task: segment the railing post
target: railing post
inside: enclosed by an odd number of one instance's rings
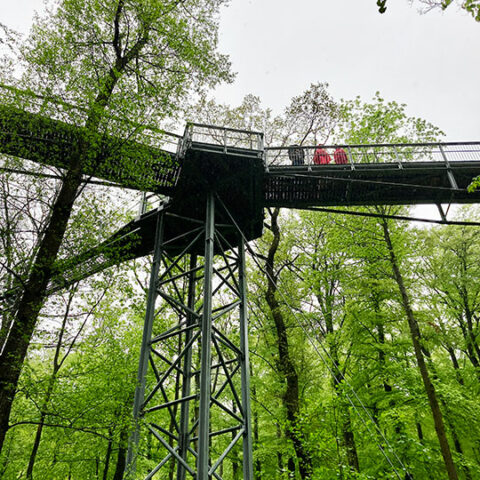
[[[258,149],[259,151],[263,151],[264,149],[264,137],[263,133],[260,133],[258,137]]]
[[[147,194],[146,192],[142,192],[141,200],[140,200],[138,212],[138,217],[139,217],[145,213],[147,209]]]
[[[399,169],[403,169],[403,166],[400,158],[398,152],[397,146],[395,145],[394,144],[393,149],[394,147],[395,157],[399,166]]]
[[[347,147],[347,154],[350,162],[351,168],[351,170],[355,170],[355,167],[351,151],[351,147]]]
[[[447,175],[452,188],[454,189],[458,189],[458,185],[451,170],[451,166],[449,162],[445,152],[442,145],[440,144],[439,143],[439,148],[445,163],[447,170]]]

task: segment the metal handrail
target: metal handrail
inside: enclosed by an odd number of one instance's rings
[[[198,123],[192,122],[188,122],[187,124],[187,128],[188,126],[205,128],[215,130],[223,130],[233,132],[249,134],[258,135],[262,137],[263,139],[264,134],[261,132],[250,130],[242,129],[230,128],[232,127],[217,126],[209,124]]]
[[[463,142],[429,142],[407,143],[383,143],[361,144],[329,144],[321,145],[321,148],[329,149],[336,148],[358,148],[381,147],[406,147],[435,146],[450,146],[473,145],[480,145],[480,141],[467,141]],[[270,147],[265,147],[265,151],[274,150],[288,150],[293,146],[279,146],[281,147],[272,146]],[[318,148],[318,145],[313,145],[303,146],[295,145],[296,149],[312,150]]]
[[[316,164],[324,167],[329,163],[331,167],[336,164],[353,170],[357,164],[396,164],[400,170],[405,164],[422,161],[426,161],[436,164],[445,164],[448,168],[450,163],[455,163],[461,161],[480,161],[480,141],[470,141],[468,142],[433,142],[378,144],[344,144],[309,146],[300,146],[296,145],[265,148],[265,162],[266,168],[278,166],[299,166],[304,165],[310,168]],[[338,148],[344,151],[344,162],[336,158]],[[317,148],[322,150],[317,158]]]

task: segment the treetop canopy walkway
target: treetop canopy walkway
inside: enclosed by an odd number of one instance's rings
[[[190,240],[181,234],[190,219],[203,222],[206,192],[213,190],[223,200],[248,240],[260,236],[263,228],[263,207],[306,208],[343,205],[473,203],[480,201],[480,192],[468,193],[467,188],[473,178],[480,174],[480,142],[301,146],[265,147],[263,133],[253,131],[189,123],[183,135],[163,134],[155,144],[104,134],[99,135],[95,158],[85,166],[84,175],[107,180],[115,185],[169,196],[170,201],[161,205],[169,220],[166,224],[166,245],[170,240],[182,238],[168,246],[172,254],[178,253]],[[67,123],[7,106],[0,106],[0,152],[62,169],[68,168],[69,160],[78,143],[85,135],[85,130]],[[59,263],[58,270],[64,273],[51,284],[51,290],[56,290],[119,262],[151,253],[153,249],[155,216],[148,212],[125,226],[102,245],[71,260]],[[232,219],[220,215],[219,219],[228,225]],[[230,239],[227,230],[224,238]]]
[[[467,187],[480,172],[480,142],[450,143],[265,147],[262,133],[200,124],[188,124],[183,137],[171,135],[176,141],[176,152],[163,149],[163,139],[143,143],[131,138],[121,138],[108,132],[97,135],[59,120],[5,106],[0,108],[0,152],[65,170],[81,150],[93,157],[84,160],[83,173],[121,186],[169,196],[157,208],[144,212],[101,244],[73,258],[58,261],[55,266],[48,294],[121,262],[153,253],[153,258],[133,411],[134,426],[127,457],[126,478],[135,478],[141,425],[159,441],[160,452],[145,478],[152,478],[163,466],[176,464],[177,479],[184,480],[188,474],[201,480],[226,478],[219,467],[234,446],[243,440],[243,479],[253,480],[245,243],[262,235],[264,207],[314,208],[323,206],[459,202],[466,203],[480,202],[480,192],[468,193]],[[160,300],[174,312],[171,323],[153,328]],[[231,324],[237,321],[238,329],[221,331],[222,320]],[[163,427],[162,411],[168,413],[172,432]],[[198,374],[198,388],[192,390],[191,379]],[[212,415],[209,410],[221,411],[221,423]],[[166,351],[175,354],[159,355],[159,344]],[[149,364],[152,370],[146,382]],[[211,382],[214,374],[219,381]]]
[[[293,166],[288,157],[289,148],[266,148],[267,170],[265,181],[265,205],[295,208],[304,208],[312,206],[397,204],[473,203],[479,201],[479,193],[470,193],[466,190],[473,178],[479,174],[480,160],[480,142],[463,142],[457,143],[374,144],[370,145],[334,145],[320,147],[332,161],[324,164],[313,163],[318,147],[299,147],[306,157],[304,165]],[[335,163],[335,152],[344,152],[344,163]]]
[[[70,161],[81,141],[98,142],[95,156],[85,166],[84,171],[85,175],[95,177],[133,189],[153,191],[165,195],[171,195],[179,173],[179,165],[175,153],[152,145],[102,133],[92,139],[88,139],[86,130],[58,120],[20,110],[10,106],[0,105],[0,152],[46,165],[64,169],[68,168]]]
[[[105,134],[99,135],[97,154],[86,166],[85,175],[99,178],[126,187],[175,197],[178,180],[181,176],[183,156],[188,148],[207,154],[223,155],[223,159],[237,164],[240,158],[248,159],[259,158],[263,163],[262,171],[255,172],[262,186],[261,205],[297,208],[338,205],[362,205],[379,203],[402,204],[437,203],[469,203],[478,201],[478,194],[468,193],[466,189],[474,177],[480,174],[480,142],[349,145],[326,145],[321,147],[327,163],[314,163],[318,146],[295,146],[296,154],[301,154],[302,164],[292,165],[292,147],[264,147],[262,133],[198,124],[189,124],[183,137],[170,134],[170,145],[177,144],[177,151],[169,151],[158,146]],[[0,152],[63,169],[68,168],[69,159],[86,131],[67,123],[17,109],[12,106],[0,106]],[[335,154],[339,149],[344,152],[343,163],[336,163]]]

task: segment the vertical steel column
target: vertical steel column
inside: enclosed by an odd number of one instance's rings
[[[215,202],[213,192],[207,193],[206,212],[205,239],[204,285],[203,298],[203,312],[201,324],[201,361],[200,384],[199,413],[199,425],[197,467],[197,480],[208,480],[209,460],[210,407],[211,385],[211,366],[212,292],[213,260],[214,249],[215,219]]]
[[[249,355],[248,332],[247,284],[246,279],[245,250],[244,238],[240,235],[238,248],[239,262],[240,309],[240,349],[242,353],[241,364],[241,386],[242,404],[244,411],[243,419],[244,421],[243,446],[243,480],[253,480],[253,461],[251,427],[250,387],[250,368]]]
[[[179,456],[183,459],[187,459],[189,444],[189,432],[190,424],[189,420],[190,410],[190,402],[183,402],[181,406],[179,442]],[[195,310],[196,278],[197,255],[193,254],[190,257],[190,270],[188,286],[188,306],[190,311],[187,315],[187,327],[193,326],[195,319],[191,312]],[[191,389],[192,367],[192,348],[189,348],[185,356],[183,367],[182,398],[186,398],[190,396]],[[177,461],[177,480],[185,480],[186,476],[186,470],[182,462]],[[185,337],[185,345],[190,344],[192,337],[192,330],[187,330]]]
[[[153,322],[155,314],[155,303],[157,295],[156,285],[158,278],[163,240],[163,231],[164,217],[163,213],[159,213],[157,218],[155,236],[155,241],[153,262],[150,277],[146,311],[137,376],[137,383],[135,393],[133,410],[134,430],[129,440],[129,444],[126,465],[126,478],[135,479],[136,463],[136,458],[139,440],[140,428],[140,418],[145,391],[146,377],[148,367],[150,344],[152,333]]]
[[[138,214],[139,217],[145,213],[147,209],[147,193],[143,191],[139,205]]]

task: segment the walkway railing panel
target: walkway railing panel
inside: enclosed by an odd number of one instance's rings
[[[190,142],[198,147],[204,145],[207,150],[210,147],[218,151],[231,152],[235,152],[236,150],[263,151],[263,133],[254,131],[238,129],[195,123],[189,123],[186,128],[184,138],[188,138]]]
[[[97,155],[84,169],[85,174],[111,181],[130,188],[143,189],[169,194],[175,186],[179,171],[179,166],[175,156],[179,136],[162,132],[152,132],[141,126],[133,126],[127,134],[122,136],[109,135],[105,132],[99,132]],[[76,153],[81,140],[87,139],[85,129],[65,122],[0,103],[0,153],[17,157],[60,168],[68,168],[69,163]]]
[[[402,163],[419,162],[439,162],[480,161],[480,142],[473,142],[451,143],[390,144],[354,145],[295,146],[283,147],[269,147],[265,149],[265,167],[288,166],[342,165],[346,168],[354,168],[355,164],[397,164],[401,169]]]

